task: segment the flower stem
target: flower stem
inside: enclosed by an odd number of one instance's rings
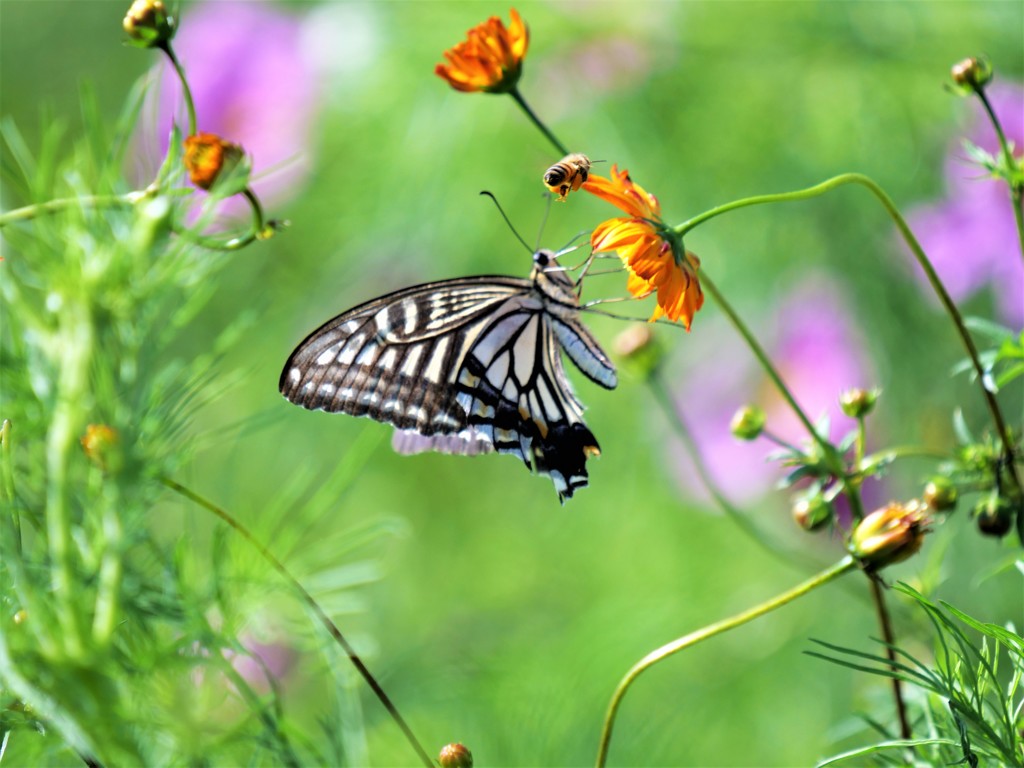
[[[536,115],[524,99],[517,88],[513,88],[508,92],[528,117],[562,155],[568,155],[569,151],[545,125]]]
[[[787,604],[855,568],[856,562],[852,556],[848,555],[834,565],[792,589],[735,616],[710,625],[680,638],[651,652],[633,666],[619,683],[610,702],[603,724],[596,765],[600,768],[606,764],[615,716],[622,699],[629,687],[643,671],[674,654],[712,637],[738,627]]]
[[[981,102],[995,130],[1003,155],[1007,173],[1011,175],[1007,180],[1009,185],[1022,259],[1024,259],[1024,183],[1014,177],[1015,161],[1011,149],[1001,125],[986,95],[983,87],[976,85],[973,89]]]
[[[933,289],[953,323],[971,362],[997,432],[1003,445],[1004,454],[1008,459],[1009,473],[1016,487],[1018,495],[1024,495],[1024,491],[1013,460],[1012,442],[1000,407],[994,395],[985,384],[986,378],[976,347],[959,311],[949,295],[931,263],[891,199],[878,184],[864,174],[848,173],[836,176],[811,187],[795,191],[755,196],[727,203],[709,210],[675,227],[674,232],[681,237],[702,223],[722,214],[745,207],[762,204],[797,201],[815,197],[847,184],[858,184],[867,188],[878,200],[893,220],[914,256],[924,271]],[[705,277],[701,280],[717,298],[718,294]],[[730,310],[726,310],[730,317],[735,316]]]
[[[344,651],[403,733],[426,768],[434,768],[434,763],[425,751],[406,722],[388,696],[361,659],[333,622],[303,586],[267,548],[255,538],[251,532],[227,512],[193,491],[167,477],[160,477],[160,482],[167,487],[217,516],[251,544],[296,591],[304,602],[314,613],[337,643]]]
[[[896,665],[896,655],[894,649],[895,639],[889,614],[879,578],[872,574],[868,574],[868,579],[871,585],[872,600],[875,606],[888,658],[891,662],[894,673],[898,672]],[[902,739],[910,739],[912,734],[907,716],[900,678],[895,674],[891,677],[895,706],[900,726],[900,735]]]
[[[823,436],[819,434],[806,414],[798,404],[772,363],[767,354],[748,327],[736,312],[704,270],[702,269],[701,284],[715,299],[752,351],[784,399],[802,423],[809,434],[818,444],[826,456],[830,457],[835,453],[832,447]]]
[[[682,441],[690,457],[699,478],[708,492],[723,512],[742,532],[781,562],[791,567],[799,567],[798,560],[811,565],[811,560],[799,552],[786,550],[778,545],[767,541],[763,533],[752,523],[750,519],[732,504],[718,486],[705,463],[699,447],[695,441],[676,403],[670,395],[665,381],[656,368],[647,378],[647,383],[662,409],[668,417],[671,428]]]
[[[173,50],[169,41],[165,41],[157,46],[167,55],[171,62],[181,83],[183,97],[185,101],[188,114],[189,124],[189,130],[187,135],[191,136],[196,134],[197,130],[197,120],[194,102],[187,80],[184,70]]]

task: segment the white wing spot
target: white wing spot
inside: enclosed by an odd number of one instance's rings
[[[335,385],[331,383],[325,383],[320,386],[320,392],[325,395],[330,395],[334,393],[336,389]]]
[[[337,346],[332,346],[320,354],[316,359],[316,364],[322,366],[330,364],[334,359],[338,349]]]
[[[296,383],[301,380],[301,372],[298,368],[294,367],[290,369],[288,376],[290,382]]]

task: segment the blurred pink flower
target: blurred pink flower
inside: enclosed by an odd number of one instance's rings
[[[293,669],[298,660],[298,655],[295,649],[285,643],[277,641],[265,643],[260,642],[250,635],[243,635],[240,640],[247,653],[237,654],[227,650],[224,651],[225,657],[231,660],[232,665],[243,679],[258,692],[266,692],[270,690],[271,679],[278,682]]]
[[[987,176],[985,170],[968,162],[965,151],[958,141],[947,158],[945,165],[946,196],[939,202],[916,206],[907,215],[908,222],[953,299],[964,300],[988,285],[994,290],[999,318],[1017,329],[1024,323],[1024,269],[1009,191],[1005,182]],[[1018,155],[1024,144],[1024,86],[994,83],[986,93],[1009,141],[1014,142]],[[1000,152],[995,133],[980,104],[974,99],[976,113],[967,140],[995,155]],[[915,272],[926,290],[931,293],[923,273],[914,261]]]
[[[699,373],[684,377],[676,392],[676,403],[716,484],[730,500],[742,504],[767,494],[786,473],[784,466],[766,459],[778,446],[762,438],[746,443],[730,434],[730,420],[741,405],[756,404],[767,414],[767,431],[791,443],[804,445],[810,436],[780,396],[747,347],[731,328],[717,327],[687,339],[687,359],[701,359]],[[765,321],[754,325],[759,340],[792,393],[813,423],[826,413],[830,417],[830,437],[836,441],[857,425],[854,419],[844,416],[839,405],[840,393],[853,387],[871,388],[877,380],[853,319],[836,285],[823,275],[804,279],[789,294],[774,301],[773,322]],[[702,499],[709,498],[685,448],[676,441],[672,453],[679,471],[675,475],[687,494]]]
[[[301,44],[302,17],[270,3],[227,0],[187,6],[183,13],[173,47],[185,70],[196,106],[198,130],[215,133],[241,146],[253,159],[253,188],[265,203],[273,204],[295,194],[309,171],[311,138],[318,111],[318,87],[311,63],[305,57]],[[166,151],[172,118],[185,135],[189,129],[179,81],[165,58],[160,62],[156,134],[160,138],[160,154]]]

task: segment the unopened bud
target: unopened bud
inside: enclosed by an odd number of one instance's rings
[[[749,441],[756,439],[763,431],[766,421],[766,414],[759,406],[747,405],[736,411],[730,423],[730,429],[733,435],[739,439]]]
[[[184,141],[184,162],[192,183],[203,190],[210,190],[217,181],[223,182],[232,176],[240,176],[237,180],[231,179],[231,189],[218,189],[226,197],[243,190],[248,182],[248,175],[245,168],[240,166],[245,156],[241,146],[224,140],[215,134],[209,133],[200,133],[187,137]]]
[[[114,429],[106,425],[99,425],[89,424],[80,442],[87,457],[97,466],[104,471],[115,473],[120,470],[123,462],[119,433]]]
[[[817,531],[826,525],[833,517],[833,507],[819,492],[801,499],[793,505],[792,514],[795,522],[803,529],[809,532]]]
[[[958,490],[952,481],[944,476],[936,476],[926,484],[923,494],[923,498],[928,507],[936,511],[949,511],[955,508],[958,498]]]
[[[987,59],[980,57],[970,57],[956,63],[951,69],[951,76],[954,82],[959,86],[973,90],[978,90],[983,88],[991,81],[993,74],[992,66]]]
[[[842,392],[839,399],[841,408],[844,414],[852,418],[862,418],[872,411],[880,394],[879,390],[867,390],[855,388]]]
[[[442,768],[472,768],[473,764],[473,759],[470,750],[460,743],[455,743],[444,746],[441,750],[439,756],[439,763]]]
[[[920,549],[930,520],[925,508],[917,499],[904,504],[894,502],[866,516],[854,530],[851,541],[851,552],[859,559],[866,570],[875,571],[908,558]]]
[[[637,324],[629,327],[617,335],[613,343],[613,351],[623,362],[627,366],[640,376],[646,378],[657,368],[663,357],[663,349],[658,343],[656,337],[648,324]]]
[[[14,624],[19,625],[23,623],[27,618],[28,615],[26,610],[20,608],[13,616],[13,620]]]
[[[175,30],[174,19],[168,14],[164,3],[159,0],[134,0],[123,20],[123,27],[133,44],[148,48],[155,47],[165,44],[173,38]]]
[[[979,529],[983,534],[1000,538],[1006,535],[1011,529],[1015,513],[1014,506],[1009,500],[995,492],[994,492],[976,504],[972,513]]]

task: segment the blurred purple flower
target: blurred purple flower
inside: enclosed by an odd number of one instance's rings
[[[767,414],[767,431],[793,444],[805,444],[810,436],[783,400],[743,342],[731,328],[718,327],[689,338],[687,359],[701,359],[700,374],[684,378],[676,393],[677,405],[714,481],[729,499],[741,504],[762,497],[785,475],[785,468],[765,458],[778,447],[762,438],[749,442],[740,441],[731,434],[729,426],[734,412],[747,403],[761,406]],[[855,427],[856,421],[844,415],[839,407],[839,393],[853,387],[871,388],[876,378],[859,334],[836,284],[823,276],[806,278],[776,304],[780,308],[771,320],[756,325],[759,339],[789,389],[813,423],[826,413],[830,419],[830,437],[835,441]],[[688,495],[704,499],[709,498],[686,450],[678,443],[672,453],[680,471],[675,475]]]
[[[241,144],[253,160],[253,188],[265,203],[274,203],[294,194],[310,169],[309,153],[318,104],[318,81],[301,45],[302,21],[299,16],[264,2],[220,1],[189,6],[184,13],[173,47],[184,68],[196,103],[198,130],[215,133],[227,140]],[[161,140],[160,154],[166,151],[172,118],[185,133],[188,127],[180,85],[168,61],[161,61],[156,134]]]
[[[1024,324],[1024,271],[1010,195],[1005,182],[985,176],[985,170],[967,161],[965,149],[958,143],[951,151],[945,163],[946,197],[941,201],[915,207],[907,215],[908,222],[953,299],[958,301],[968,298],[987,285],[994,289],[999,318],[1016,328]],[[1013,142],[1018,152],[1024,145],[1024,88],[1014,84],[1005,85],[993,84],[986,93],[1009,141]],[[980,104],[974,101],[976,113],[967,139],[995,156],[1000,150],[995,133]],[[931,288],[914,260],[915,272],[929,294]]]
[[[250,635],[243,635],[240,640],[247,653],[237,654],[227,650],[224,651],[225,656],[231,660],[232,665],[242,678],[257,692],[266,692],[270,690],[271,679],[278,682],[293,669],[298,659],[296,650],[283,642],[275,641],[266,643],[260,642]]]

